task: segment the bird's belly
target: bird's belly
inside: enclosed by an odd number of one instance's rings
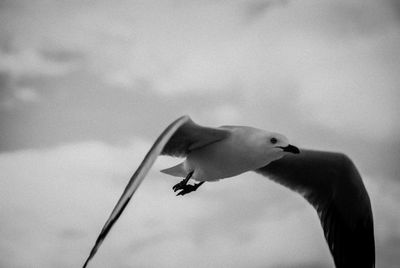
[[[199,181],[213,181],[238,175],[247,171],[255,169],[265,165],[269,162],[266,158],[251,151],[239,146],[238,147],[228,146],[230,144],[218,143],[217,144],[208,146],[192,152],[188,156],[185,162],[185,167],[189,172],[194,171],[192,178]]]

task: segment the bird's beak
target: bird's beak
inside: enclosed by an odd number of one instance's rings
[[[295,154],[299,154],[300,152],[300,151],[297,147],[290,144],[288,146],[284,147],[279,146],[279,148],[281,148],[284,150],[282,151],[289,152]]]

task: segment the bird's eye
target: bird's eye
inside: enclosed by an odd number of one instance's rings
[[[277,143],[277,139],[275,138],[271,138],[270,141],[272,144],[276,144]]]

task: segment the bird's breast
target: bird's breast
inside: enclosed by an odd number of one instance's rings
[[[261,149],[245,143],[227,139],[196,150],[189,154],[185,162],[185,168],[189,171],[194,171],[193,179],[201,181],[212,181],[234,176],[250,170],[258,168],[265,165],[269,162],[267,156],[263,154]]]

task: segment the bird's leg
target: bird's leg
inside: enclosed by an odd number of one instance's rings
[[[185,179],[184,179],[180,182],[172,187],[172,188],[174,191],[175,192],[181,189],[185,189],[184,188],[187,184],[189,180],[192,176],[194,172],[195,171],[192,171],[189,173],[188,174]]]
[[[182,188],[182,192],[181,190],[177,195],[178,197],[178,195],[182,195],[182,196],[193,191],[195,191],[206,181],[202,181],[202,182],[192,185],[187,184]]]
[[[192,177],[193,173],[193,171],[186,176],[186,178],[177,184],[173,186],[174,193],[175,191],[182,190],[176,195],[182,195],[182,196],[193,191],[196,191],[204,182],[203,180],[202,182],[192,185],[188,184],[189,179]]]

